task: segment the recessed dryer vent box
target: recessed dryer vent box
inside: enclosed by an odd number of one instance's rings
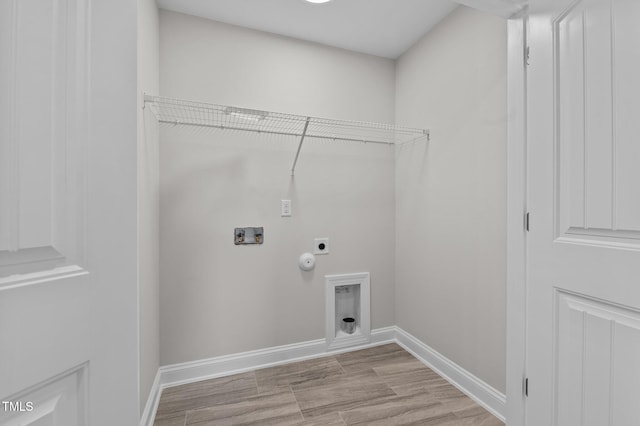
[[[234,244],[237,245],[263,244],[264,236],[263,227],[246,227],[242,228],[235,228],[234,233]]]
[[[326,297],[325,307],[326,313],[326,333],[327,349],[331,350],[370,343],[371,338],[370,323],[370,273],[361,273],[338,275],[325,275],[326,287],[325,291]]]

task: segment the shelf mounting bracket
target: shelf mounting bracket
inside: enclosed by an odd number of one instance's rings
[[[296,166],[299,156],[307,131],[311,117],[307,117],[301,137],[297,150],[293,164],[291,171],[291,176],[294,176]]]

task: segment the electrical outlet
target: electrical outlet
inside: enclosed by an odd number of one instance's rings
[[[281,200],[281,216],[284,217],[290,217],[292,214],[292,207],[291,200]]]
[[[320,255],[323,254],[328,254],[329,252],[329,238],[318,238],[314,239],[314,254]]]

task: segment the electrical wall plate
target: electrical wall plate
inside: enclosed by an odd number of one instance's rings
[[[238,245],[263,244],[264,238],[264,234],[263,227],[246,227],[242,228],[234,228],[234,244]]]
[[[314,240],[314,254],[318,255],[327,254],[329,253],[329,238],[317,238],[315,239]]]
[[[281,200],[281,216],[284,217],[288,217],[292,216],[292,205],[291,200]]]

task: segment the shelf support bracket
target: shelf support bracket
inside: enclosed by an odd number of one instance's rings
[[[297,150],[294,161],[291,171],[291,176],[294,176],[296,166],[302,146],[304,140],[306,135],[309,124],[311,118],[307,117],[301,137]]]

